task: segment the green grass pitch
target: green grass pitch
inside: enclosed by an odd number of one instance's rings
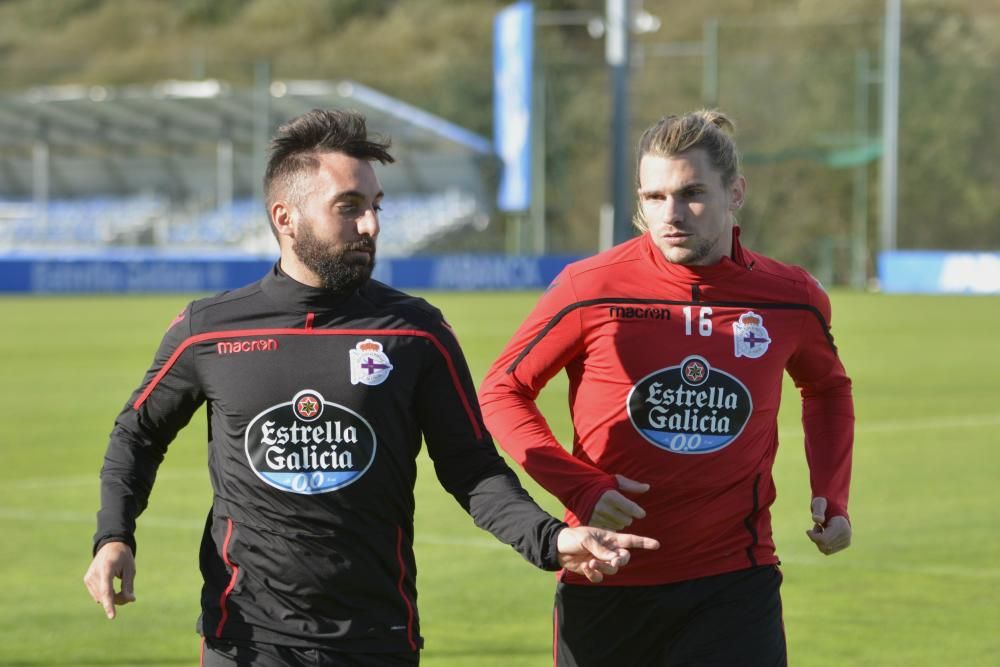
[[[806,538],[809,500],[796,394],[789,382],[780,419],[782,446],[776,469],[779,497],[774,510],[776,537],[785,575],[783,594],[791,664],[798,666],[996,666],[1000,652],[1000,353],[1000,298],[891,296],[834,292],[834,333],[855,387],[858,419],[852,504],[856,543],[846,552],[829,558],[820,555]],[[164,328],[189,297],[183,296],[0,298],[5,320],[0,332],[0,507],[2,582],[0,597],[0,666],[159,666],[196,664],[199,641],[193,630],[198,601],[197,546],[210,495],[205,468],[204,417],[200,414],[174,444],[161,470],[148,512],[139,520],[137,603],[121,609],[118,619],[109,623],[82,586],[98,502],[98,472],[111,422],[149,362]],[[429,667],[551,665],[550,612],[554,580],[481,532],[439,486],[424,455],[417,490],[417,548],[421,613],[426,644],[422,662]],[[534,293],[428,295],[455,326],[477,382],[537,297]],[[560,376],[542,395],[542,409],[564,442],[569,434],[564,381]],[[559,508],[545,493],[528,483],[533,495],[552,512]]]

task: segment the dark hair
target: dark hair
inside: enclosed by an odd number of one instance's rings
[[[270,144],[269,156],[264,178],[264,194],[267,206],[270,207],[277,193],[294,186],[293,180],[300,172],[319,167],[318,153],[339,152],[355,158],[387,164],[395,161],[388,151],[390,140],[377,134],[369,138],[364,117],[360,114],[352,111],[314,109],[281,125]]]

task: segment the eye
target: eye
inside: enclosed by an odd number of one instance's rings
[[[373,205],[373,210],[377,212],[381,212],[383,210],[381,204],[377,203]]]
[[[362,215],[370,208],[374,208],[372,204],[366,199],[358,197],[353,197],[342,200],[337,207],[338,212],[345,215],[353,216]]]

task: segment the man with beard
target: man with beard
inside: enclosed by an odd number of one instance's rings
[[[174,319],[145,378],[118,416],[105,457],[93,561],[84,579],[92,597],[114,619],[116,606],[134,601],[136,517],[145,509],[158,466],[170,442],[202,403],[207,403],[209,472],[214,493],[203,536],[200,563],[204,581],[199,622],[203,665],[417,665],[422,644],[416,607],[413,519],[417,452],[425,439],[439,480],[479,524],[540,568],[570,570],[596,582],[628,562],[628,548],[657,548],[656,541],[587,527],[570,528],[545,513],[531,500],[496,451],[482,421],[468,369],[456,339],[438,311],[426,303],[371,279],[383,192],[371,162],[392,163],[387,141],[369,137],[363,117],[352,113],[315,110],[283,125],[274,139],[264,181],[267,207],[282,256],[269,274],[252,285],[190,304]]]

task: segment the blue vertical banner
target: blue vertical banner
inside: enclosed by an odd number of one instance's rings
[[[498,192],[498,208],[505,212],[526,211],[530,208],[532,185],[531,162],[534,6],[532,2],[519,2],[499,11],[494,22],[494,145],[503,165]]]

